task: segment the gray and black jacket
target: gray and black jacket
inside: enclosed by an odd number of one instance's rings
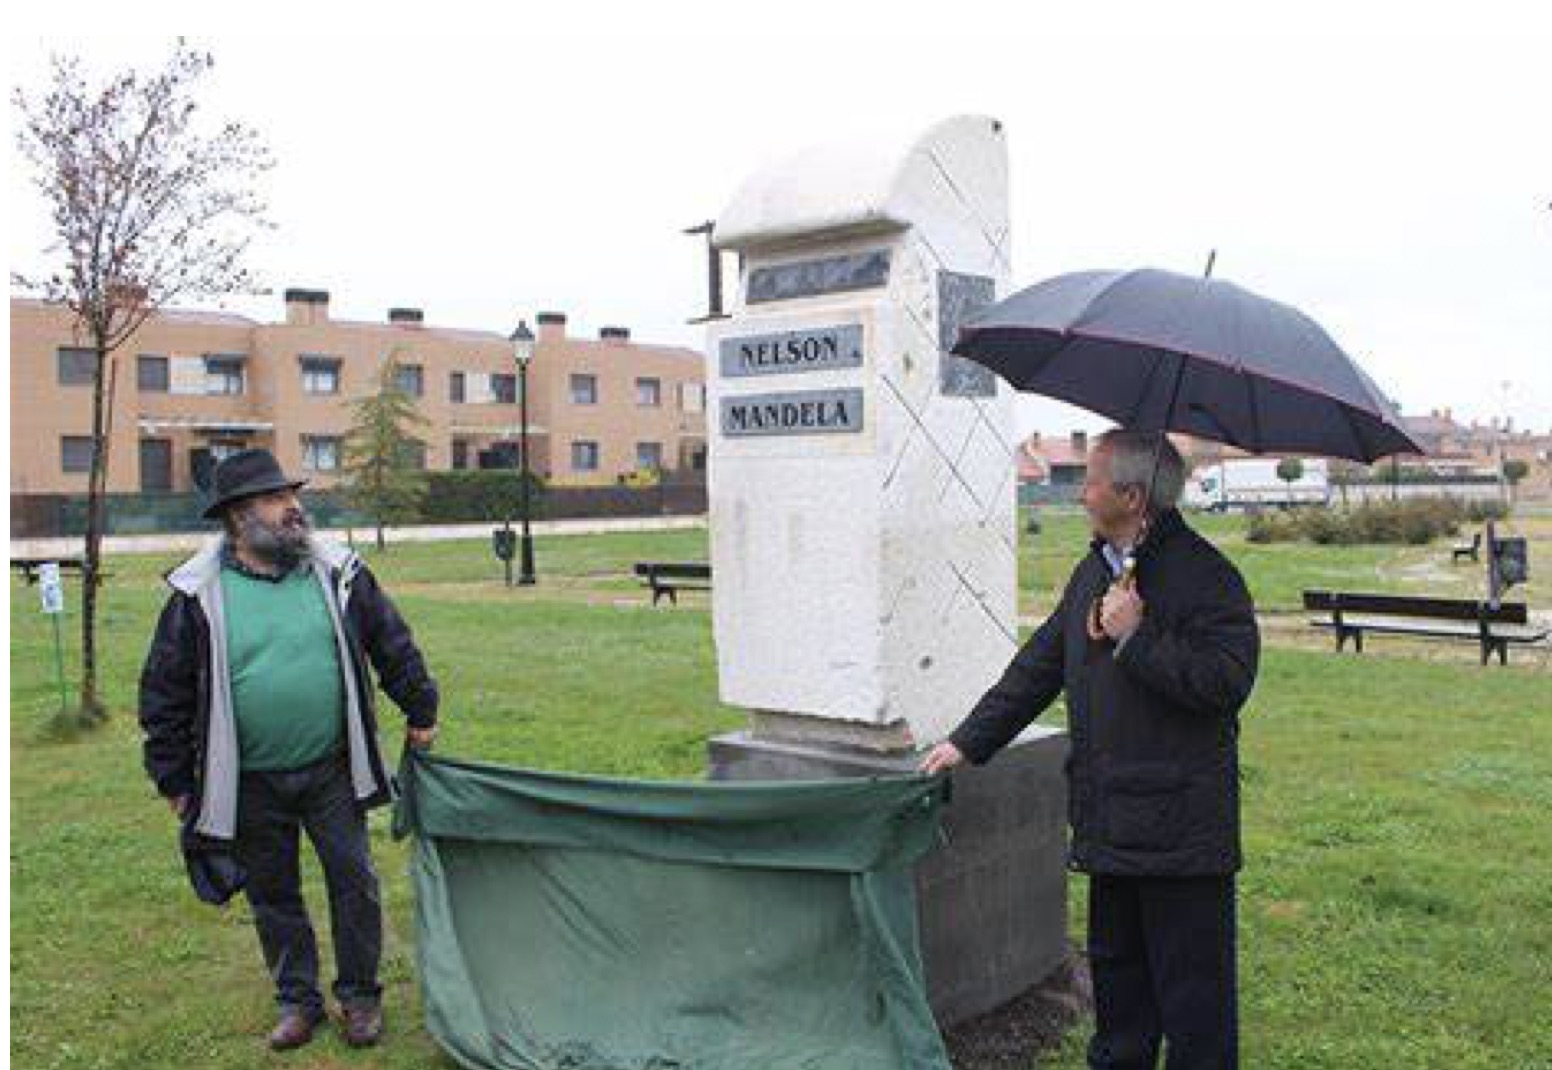
[[[140,681],[139,718],[144,732],[144,764],[159,793],[170,798],[188,794],[198,800],[197,833],[227,840],[235,837],[240,763],[226,652],[226,631],[220,579],[222,540],[216,539],[198,554],[166,576],[173,593],[161,614]],[[359,557],[347,548],[315,539],[308,563],[323,586],[345,672],[346,738],[350,770],[357,799],[368,808],[391,800],[395,789],[378,745],[371,666],[384,691],[402,709],[411,728],[428,728],[436,723],[439,693],[406,623]]]

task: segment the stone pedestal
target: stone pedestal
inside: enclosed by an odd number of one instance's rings
[[[943,814],[946,843],[923,860],[917,871],[918,907],[929,1001],[943,1030],[995,1008],[1026,992],[1056,968],[1066,954],[1065,782],[1061,768],[1067,752],[1066,733],[1036,726],[984,767],[955,770],[952,801]],[[820,779],[832,777],[892,775],[913,771],[917,757],[871,754],[864,751],[759,740],[741,731],[714,738],[709,744],[711,777],[720,780]]]

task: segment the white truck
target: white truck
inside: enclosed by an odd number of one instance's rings
[[[1194,471],[1188,480],[1184,496],[1186,506],[1212,511],[1321,505],[1329,504],[1331,493],[1326,459],[1303,458],[1301,477],[1291,482],[1279,478],[1276,470],[1282,458],[1248,458],[1231,460],[1204,466]]]

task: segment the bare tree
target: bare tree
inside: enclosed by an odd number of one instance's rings
[[[100,84],[90,83],[77,58],[55,57],[50,84],[40,96],[16,90],[13,99],[20,118],[18,144],[52,216],[55,241],[46,252],[58,268],[39,278],[13,274],[12,283],[72,312],[76,339],[95,353],[88,502],[83,568],[81,704],[67,728],[89,727],[107,716],[98,691],[95,637],[113,406],[114,354],[154,312],[172,302],[258,290],[243,261],[254,233],[269,226],[254,184],[274,161],[254,130],[231,121],[206,132],[196,126],[196,86],[214,59],[179,40],[164,70],[152,73],[121,71]]]

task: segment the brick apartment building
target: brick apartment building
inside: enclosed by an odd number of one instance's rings
[[[224,312],[166,311],[152,318],[116,353],[109,479],[110,492],[186,492],[199,487],[213,462],[236,449],[259,446],[272,450],[285,468],[326,489],[337,482],[351,416],[348,402],[367,393],[388,361],[428,422],[418,433],[427,441],[423,464],[433,470],[515,465],[519,438],[518,375],[506,332],[429,326],[418,309],[390,309],[384,322],[332,320],[325,290],[286,290],[284,321],[268,324]],[[538,348],[529,370],[531,467],[554,485],[607,485],[643,468],[678,473],[703,473],[705,463],[704,358],[691,349],[633,343],[626,328],[605,327],[596,339],[568,336],[565,315],[548,311],[537,316]],[[81,349],[67,311],[38,301],[11,300],[12,495],[84,493],[90,459],[91,353]]]

